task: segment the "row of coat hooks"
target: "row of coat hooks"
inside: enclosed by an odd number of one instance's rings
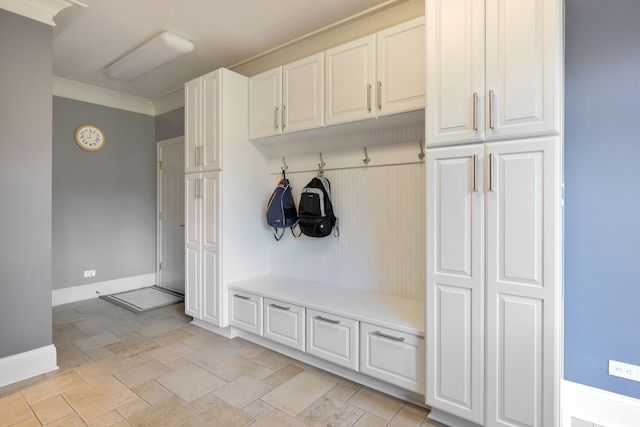
[[[325,164],[322,153],[321,151],[319,154],[320,161],[318,164],[318,175],[322,175],[324,171]],[[363,147],[364,155],[365,156],[362,160],[364,165],[368,165],[371,161],[367,151],[367,147]],[[420,148],[420,153],[418,154],[418,158],[423,161],[425,155],[422,141],[419,141],[418,144]],[[282,157],[282,161],[283,165],[281,167],[282,171],[284,172],[289,169],[286,163],[285,157]]]

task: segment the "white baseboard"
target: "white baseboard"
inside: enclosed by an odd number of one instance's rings
[[[15,383],[20,381],[58,369],[57,362],[57,355],[55,346],[52,344],[47,346],[10,356],[0,359],[0,387]]]
[[[568,381],[562,381],[562,427],[571,427],[571,421],[572,417],[598,425],[606,427],[638,427],[640,418],[640,400],[599,389]]]
[[[96,298],[102,295],[107,295],[137,289],[154,285],[156,280],[156,273],[151,273],[142,275],[129,277],[84,285],[52,290],[52,306]]]

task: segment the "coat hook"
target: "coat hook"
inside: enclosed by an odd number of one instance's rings
[[[283,172],[284,171],[288,170],[288,165],[286,164],[285,157],[282,157],[282,161],[283,165],[281,168]]]
[[[419,141],[420,153],[418,155],[419,159],[422,160],[424,159],[425,155],[423,147],[423,142],[421,141]]]
[[[366,166],[367,165],[369,164],[371,159],[369,157],[367,152],[367,148],[365,147],[364,148],[365,159],[364,157],[363,162]]]
[[[320,163],[318,163],[319,169],[321,170],[325,167],[325,163],[323,159],[322,153],[320,151],[319,155],[320,159]]]

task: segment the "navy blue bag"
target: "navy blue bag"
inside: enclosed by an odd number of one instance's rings
[[[298,222],[298,215],[292,193],[292,189],[283,171],[282,177],[269,200],[266,211],[267,224],[274,228],[274,238],[278,241],[282,238],[285,228],[290,228],[294,236],[297,237],[293,231],[293,229]]]

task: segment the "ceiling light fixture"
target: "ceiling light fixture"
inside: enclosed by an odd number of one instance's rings
[[[164,32],[149,41],[105,68],[106,74],[111,77],[127,81],[131,81],[186,53],[191,52],[194,48],[194,44],[187,40],[170,32]]]

